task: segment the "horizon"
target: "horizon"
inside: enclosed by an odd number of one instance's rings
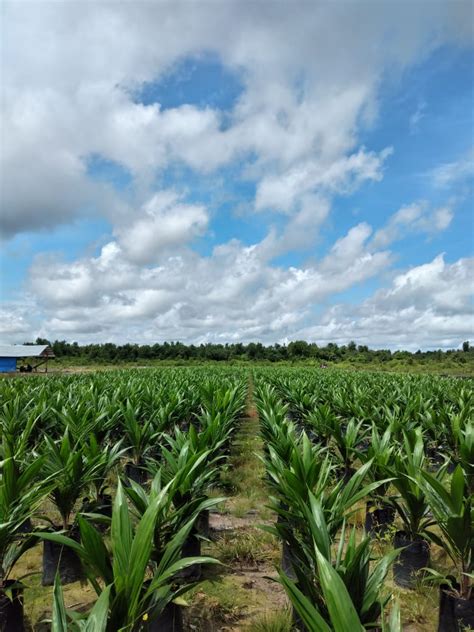
[[[77,341],[59,340],[50,340],[38,338],[34,341],[24,341],[21,343],[17,343],[18,346],[45,345],[52,347],[57,344],[61,345],[65,344],[71,347],[77,345],[79,349],[91,346],[106,346],[110,345],[118,348],[126,346],[139,347],[172,346],[197,347],[208,346],[231,347],[241,345],[246,348],[252,345],[256,346],[260,345],[266,349],[287,348],[294,343],[303,343],[309,347],[313,347],[322,350],[332,347],[340,350],[353,348],[353,353],[360,353],[384,351],[388,351],[392,354],[401,353],[408,353],[415,356],[417,353],[428,354],[439,352],[445,353],[458,352],[474,352],[474,347],[470,345],[469,341],[464,341],[456,347],[443,349],[439,348],[420,348],[415,351],[410,351],[406,349],[395,349],[379,347],[371,347],[368,345],[358,344],[357,341],[352,340],[345,344],[340,344],[333,342],[329,342],[323,345],[315,341],[298,340],[296,339],[281,343],[262,343],[258,341],[251,341],[247,343],[235,342],[202,342],[198,344],[191,343],[187,344],[179,340],[169,340],[149,342],[143,344],[138,342],[131,341],[123,343],[114,343],[110,341],[104,341],[92,343],[78,343]],[[464,348],[467,342],[467,349]]]
[[[4,2],[2,16],[2,86],[0,342],[11,344],[38,338],[90,344],[158,344],[174,340],[186,345],[260,343],[266,346],[301,340],[321,346],[355,344],[394,351],[459,349],[465,340],[474,346],[474,36],[474,6],[470,1],[317,3],[245,3],[229,0],[222,3]]]

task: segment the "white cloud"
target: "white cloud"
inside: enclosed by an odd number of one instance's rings
[[[22,342],[27,341],[34,325],[33,320],[24,299],[22,304],[5,304],[0,310],[0,340],[7,342],[13,340],[17,342]]]
[[[218,338],[232,331],[232,339],[273,339],[285,335],[308,314],[312,306],[382,272],[390,262],[389,252],[368,252],[366,242],[371,230],[366,224],[354,228],[336,244],[329,255],[319,263],[286,269],[270,265],[269,260],[273,255],[265,241],[247,247],[235,240],[215,248],[212,256],[202,257],[183,248],[179,254],[161,256],[159,264],[143,267],[135,262],[117,241],[105,245],[97,257],[83,259],[71,263],[42,256],[37,257],[30,271],[29,290],[38,300],[38,309],[46,319],[42,334],[54,337],[75,334],[80,339],[102,338],[105,331],[110,338],[144,340],[150,338],[196,340]]]
[[[336,196],[349,194],[363,183],[380,181],[390,148],[374,150],[360,145],[361,132],[377,121],[379,88],[388,68],[392,77],[445,43],[467,43],[471,35],[470,2],[432,2],[428,13],[423,3],[295,3],[227,3],[34,3],[4,2],[3,78],[1,230],[7,237],[72,221],[77,215],[104,216],[112,226],[109,241],[96,256],[67,261],[47,252],[35,258],[28,277],[28,308],[7,307],[15,321],[4,336],[23,336],[28,330],[51,337],[64,336],[81,340],[232,339],[275,341],[309,325],[313,309],[338,294],[387,270],[393,259],[385,247],[411,230],[429,234],[446,229],[453,217],[450,206],[433,209],[412,206],[401,209],[372,239],[372,228],[363,221],[338,240],[323,258],[286,269],[272,264],[273,258],[291,249],[311,248]],[[283,227],[269,228],[265,239],[248,247],[235,238],[217,245],[210,256],[198,256],[188,245],[207,230],[211,211],[187,190],[187,183],[167,181],[168,169],[186,167],[197,180],[228,164],[256,185],[253,211],[272,210],[283,216]],[[229,111],[187,103],[166,109],[159,104],[138,104],[136,97],[143,83],[156,81],[187,56],[199,59],[206,52],[214,53],[226,68],[239,75],[244,89]],[[416,296],[425,296],[425,308],[413,302],[400,309],[404,315],[415,309],[429,338],[458,315],[445,315],[439,300],[463,307],[464,298],[433,290],[436,299],[423,292],[429,280],[416,281],[417,268],[403,290],[395,283],[387,295],[378,295],[382,320],[391,321],[383,306],[401,296],[415,297],[407,290],[418,283]],[[131,174],[132,184],[125,194],[92,178],[87,167],[91,155],[118,163]],[[449,186],[460,174],[472,174],[471,166],[443,165],[433,177],[438,186]],[[443,262],[435,265],[440,285],[445,277],[458,284],[464,276]],[[321,324],[330,333],[346,322],[335,309],[333,320]],[[45,319],[41,329],[28,315],[32,311]],[[434,325],[431,331],[426,321],[432,312]]]
[[[186,342],[256,340],[271,342],[303,338],[323,344],[332,341],[344,344],[353,338],[360,344],[395,348],[457,347],[463,340],[471,338],[474,330],[473,295],[474,259],[462,259],[448,264],[441,254],[427,264],[415,266],[397,274],[387,288],[378,290],[359,305],[348,303],[332,306],[316,318],[312,310],[337,300],[337,295],[367,280],[388,273],[392,255],[386,251],[373,251],[370,240],[371,227],[361,222],[335,243],[326,256],[317,263],[286,269],[270,265],[266,241],[247,247],[235,240],[215,248],[212,256],[203,257],[184,249],[179,255],[163,257],[159,263],[145,268],[128,260],[119,244],[113,241],[104,246],[98,256],[70,263],[39,256],[30,270],[30,297],[35,297],[29,309],[15,308],[15,319],[2,318],[16,326],[2,332],[5,339],[19,341],[40,335],[52,338],[61,337],[83,341],[101,340],[146,342],[160,340],[182,340]],[[32,319],[33,315],[44,324],[38,326]]]
[[[205,208],[200,205],[194,205],[181,203],[178,194],[164,191],[156,194],[144,205],[139,214],[128,218],[128,222],[118,227],[115,231],[119,242],[124,249],[124,253],[130,261],[140,264],[148,264],[158,260],[168,248],[180,246],[203,233],[207,226],[209,218]]]
[[[256,197],[256,210],[270,209],[287,213],[292,212],[297,201],[301,201],[301,196],[309,192],[334,193],[348,194],[365,180],[381,181],[382,177],[381,171],[385,158],[393,151],[390,147],[377,154],[373,152],[367,153],[363,147],[358,152],[327,164],[311,160],[297,166],[283,174],[264,177],[258,187]]]
[[[414,113],[410,116],[409,121],[409,129],[411,134],[416,134],[419,130],[419,125],[421,120],[425,117],[425,113],[427,105],[425,101],[421,100],[418,104],[417,108]]]
[[[421,4],[371,3],[340,7],[336,5],[245,5],[236,1],[195,6],[179,1],[171,3],[45,3],[3,2],[2,55],[3,64],[2,231],[7,235],[67,222],[80,212],[105,214],[109,219],[126,211],[111,189],[91,181],[84,166],[88,155],[97,154],[126,166],[145,193],[124,205],[137,208],[154,190],[155,173],[178,160],[199,172],[209,172],[238,158],[259,183],[258,208],[269,205],[286,212],[294,203],[299,207],[297,187],[301,184],[302,196],[320,186],[336,192],[365,179],[379,179],[381,155],[358,148],[358,129],[374,120],[377,112],[377,89],[386,67],[400,70],[447,41],[466,42],[471,34],[469,2],[431,3],[428,15]],[[158,104],[144,105],[132,100],[143,82],[156,80],[186,56],[199,57],[206,50],[216,54],[229,69],[240,74],[245,89],[224,123],[221,111],[187,104],[164,110]],[[276,179],[285,183],[281,200],[276,194]]]
[[[375,233],[372,244],[376,248],[384,247],[410,234],[423,233],[431,236],[448,228],[453,218],[454,214],[451,207],[447,206],[431,209],[426,201],[422,201],[403,206],[395,213],[390,217],[386,225]]]
[[[474,176],[474,151],[470,151],[467,155],[456,161],[444,163],[435,168],[427,174],[436,188],[442,189],[449,188],[455,184],[473,178]]]
[[[396,276],[389,288],[377,291],[374,295],[357,306],[336,305],[327,311],[318,325],[306,328],[297,333],[302,337],[323,342],[333,341],[344,344],[351,340],[372,346],[410,349],[414,351],[419,348],[457,348],[463,340],[472,339],[474,332],[474,312],[472,303],[474,292],[474,258],[461,259],[451,264],[445,262],[442,254],[429,263],[414,267]]]

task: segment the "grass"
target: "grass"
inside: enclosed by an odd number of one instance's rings
[[[186,619],[193,623],[193,628],[203,632],[214,632],[222,629],[222,625],[236,622],[243,617],[249,605],[249,591],[245,590],[234,576],[225,576],[216,581],[210,580],[204,581],[195,589],[190,592],[186,598],[191,603],[186,613]]]
[[[291,632],[293,629],[292,614],[290,608],[286,608],[272,612],[265,612],[257,618],[246,628],[247,632]]]
[[[245,567],[258,567],[259,564],[265,563],[274,565],[279,562],[280,552],[280,545],[276,538],[269,534],[259,529],[253,528],[244,528],[229,534],[224,534],[216,543],[215,555],[223,562],[227,564],[239,566],[241,569]]]

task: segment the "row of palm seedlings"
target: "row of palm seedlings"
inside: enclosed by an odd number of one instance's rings
[[[283,542],[281,579],[295,607],[297,625],[304,630],[399,629],[397,608],[390,608],[394,618],[390,623],[383,620],[389,597],[382,587],[391,566],[395,583],[405,588],[416,589],[422,580],[440,584],[439,630],[445,632],[474,627],[474,605],[472,585],[474,536],[472,498],[472,469],[474,461],[474,401],[466,386],[453,385],[454,392],[443,395],[447,409],[437,418],[446,420],[436,428],[424,422],[435,414],[425,406],[410,404],[410,413],[401,405],[406,392],[415,393],[412,377],[403,387],[403,379],[396,375],[391,389],[385,386],[392,376],[377,376],[371,383],[375,390],[380,383],[388,399],[383,404],[376,389],[372,399],[366,397],[362,384],[344,385],[344,379],[359,381],[360,377],[342,373],[327,376],[320,373],[308,377],[304,393],[302,376],[295,376],[295,393],[291,387],[293,376],[277,370],[260,375],[257,391],[257,403],[266,450],[265,463],[269,483],[273,490],[272,505],[279,518],[273,530]],[[393,533],[393,550],[375,563],[373,559],[372,540]],[[440,546],[449,557],[450,567],[443,569],[431,567],[430,548]],[[366,505],[365,530],[362,534],[351,524],[362,503]],[[342,403],[343,392],[364,393],[358,401]],[[450,455],[444,446],[448,435],[456,450]],[[336,394],[326,389],[328,383],[336,389]],[[320,389],[329,396],[321,402]],[[342,602],[348,605],[343,615]]]
[[[171,602],[200,578],[202,560],[200,554],[202,538],[207,535],[209,510],[222,499],[208,497],[209,490],[215,486],[225,465],[231,440],[245,403],[246,382],[241,375],[227,377],[203,372],[199,377],[188,375],[193,384],[185,386],[192,395],[188,403],[184,403],[182,375],[178,375],[179,385],[164,374],[170,400],[164,402],[162,386],[155,410],[151,395],[144,403],[139,400],[144,391],[141,381],[136,382],[125,371],[109,375],[123,399],[116,402],[102,394],[92,400],[105,402],[96,411],[87,405],[89,392],[97,390],[96,378],[106,387],[102,374],[87,381],[79,377],[84,399],[80,400],[76,384],[68,378],[75,396],[65,391],[69,403],[34,401],[35,388],[49,390],[49,380],[24,387],[26,380],[17,381],[20,393],[12,391],[0,410],[0,630],[23,630],[22,578],[15,575],[15,566],[25,551],[43,542],[42,585],[55,585],[55,625],[86,626],[79,615],[72,615],[78,622],[65,621],[61,593],[63,584],[87,578],[98,594],[98,605],[90,620],[95,622],[98,610],[104,613],[106,630],[164,629],[179,630],[182,626],[180,610]],[[129,390],[122,391],[124,379]]]

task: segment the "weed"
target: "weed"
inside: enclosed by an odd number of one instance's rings
[[[223,562],[229,564],[236,564],[242,567],[256,567],[260,563],[277,561],[279,554],[279,546],[277,540],[269,534],[255,529],[249,530],[237,530],[232,533],[223,535],[216,543],[216,556]]]
[[[291,632],[293,629],[292,612],[287,608],[273,612],[266,612],[254,620],[247,628],[248,632]]]
[[[234,622],[241,618],[245,612],[248,600],[247,593],[229,577],[225,577],[218,581],[205,581],[198,588],[191,592],[192,596],[192,602],[189,612],[190,618],[193,622],[198,621],[202,630],[218,630],[222,628],[216,624],[230,623]]]

